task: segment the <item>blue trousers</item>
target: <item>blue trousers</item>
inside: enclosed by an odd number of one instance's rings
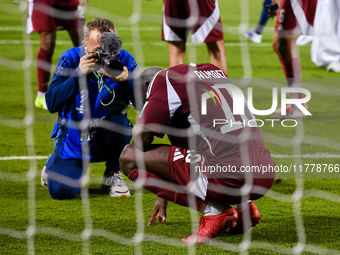
[[[90,151],[92,157],[91,161],[79,159],[64,159],[60,157],[60,146],[62,137],[56,137],[55,150],[53,154],[47,159],[46,168],[46,172],[48,175],[48,187],[50,195],[54,199],[70,199],[76,197],[81,188],[82,177],[84,177],[90,162],[106,162],[106,169],[105,174],[108,174],[119,171],[119,158],[121,153],[124,148],[130,141],[132,136],[131,135],[132,125],[128,119],[120,114],[118,115],[111,115],[105,118],[105,119],[130,129],[129,134],[128,135],[112,131],[106,129],[98,128],[97,132],[93,140]]]
[[[264,6],[270,5],[272,1],[273,0],[264,0],[263,4],[263,8],[259,22],[259,25],[264,26],[265,26],[267,21],[269,17],[268,14],[269,16],[268,9]]]

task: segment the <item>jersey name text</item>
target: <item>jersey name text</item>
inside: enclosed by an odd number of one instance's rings
[[[222,70],[211,70],[207,71],[194,71],[194,72],[200,80],[205,79],[214,79],[227,78],[225,74],[224,74]]]

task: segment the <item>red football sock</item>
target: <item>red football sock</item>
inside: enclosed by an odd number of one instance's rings
[[[294,58],[288,61],[284,62],[281,56],[279,56],[279,57],[282,67],[284,73],[288,83],[288,86],[292,86],[292,85],[301,87],[301,66],[300,59],[298,58]],[[303,96],[300,92],[299,97],[300,98],[304,97]]]
[[[284,74],[287,79],[287,73],[286,68],[284,64],[284,62],[281,56],[279,54],[278,57],[280,61],[282,68]]]
[[[290,86],[296,81],[301,79],[301,64],[299,58],[294,58],[288,61],[284,62],[281,56],[279,56],[279,59],[281,63],[283,71],[287,80],[289,86]]]
[[[50,71],[53,53],[49,52],[44,49],[40,47],[37,57],[37,69],[38,87],[38,91],[41,92],[46,92],[48,88],[48,84],[50,77]],[[48,64],[45,63],[47,62]]]
[[[129,180],[136,181],[139,175],[142,171],[145,173],[147,180],[143,187],[144,188],[157,195],[157,196],[167,200],[186,207],[189,207],[188,195],[186,194],[180,193],[175,191],[176,187],[171,183],[170,182],[167,188],[168,189],[152,186],[148,186],[148,181],[161,180],[163,180],[161,178],[154,174],[147,171],[136,169],[132,169],[128,176]],[[202,199],[196,198],[196,208],[191,208],[200,211],[201,207],[206,204],[201,200]]]

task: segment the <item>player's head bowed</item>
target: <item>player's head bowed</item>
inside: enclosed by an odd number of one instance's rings
[[[146,97],[147,89],[150,83],[154,77],[157,73],[163,70],[163,69],[155,67],[151,67],[153,68],[149,68],[142,72],[136,80],[135,83],[135,94],[137,105],[137,109],[141,109],[143,106],[145,102]]]

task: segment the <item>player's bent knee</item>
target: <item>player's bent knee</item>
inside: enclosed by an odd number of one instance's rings
[[[279,53],[278,47],[278,43],[277,40],[274,40],[272,43],[272,47],[276,53]]]
[[[51,198],[59,200],[71,199],[76,197],[80,190],[80,186],[79,188],[72,187],[55,181],[49,181],[48,186],[49,191]]]
[[[122,152],[119,160],[120,166],[121,171],[127,176],[128,176],[131,170],[136,167],[135,158],[135,149],[133,144],[129,144],[127,145],[126,145]]]

